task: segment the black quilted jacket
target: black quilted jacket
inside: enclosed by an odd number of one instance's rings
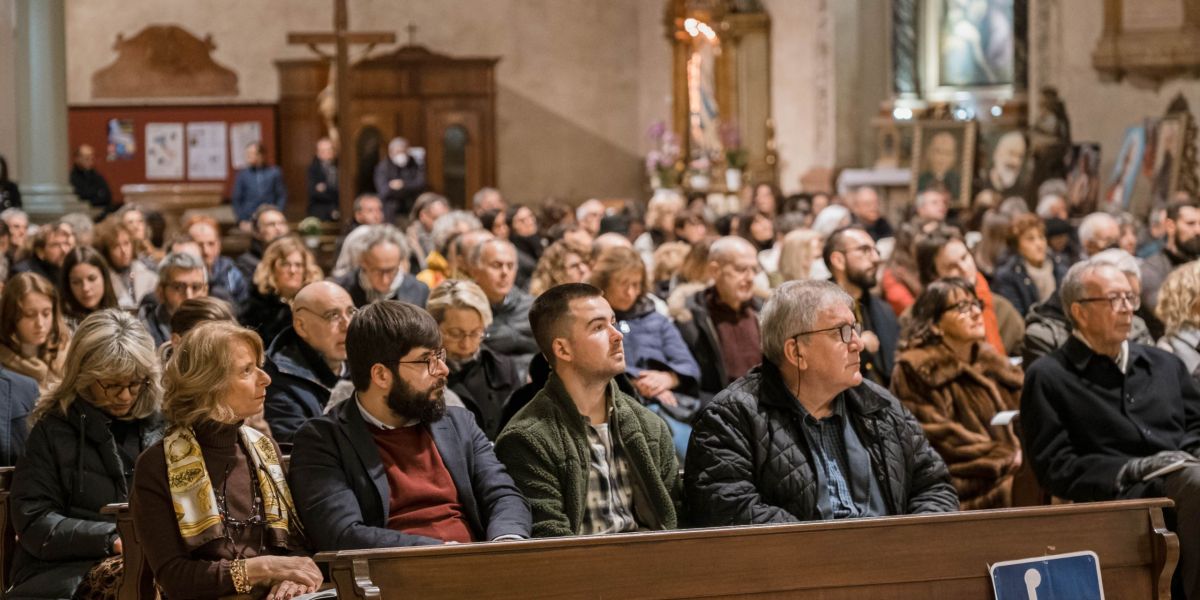
[[[776,367],[767,359],[714,398],[697,416],[687,453],[684,483],[687,510],[692,526],[718,526],[820,520],[813,459],[801,429],[802,412],[786,389]],[[916,419],[885,389],[867,381],[846,393],[846,413],[871,458],[873,474],[881,489],[890,515],[957,511],[960,505],[943,461],[929,445]]]

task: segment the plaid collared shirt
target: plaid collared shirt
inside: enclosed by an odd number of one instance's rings
[[[840,397],[831,416],[820,419],[816,419],[805,411],[803,422],[817,446],[812,449],[818,467],[822,472],[830,507],[835,519],[848,518],[861,516],[861,511],[850,491],[847,452],[843,429],[845,417],[842,410]]]
[[[591,455],[589,466],[585,516],[581,524],[581,535],[618,533],[637,530],[637,524],[632,513],[632,490],[628,461],[616,451],[609,425],[612,421],[613,407],[609,404],[609,422],[593,426],[586,417],[581,416],[585,423]]]

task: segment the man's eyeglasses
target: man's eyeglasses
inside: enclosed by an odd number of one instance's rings
[[[128,391],[130,395],[136,397],[144,386],[150,382],[147,378],[142,380],[126,383],[107,383],[98,381],[96,382],[104,391],[108,396],[113,397],[119,396],[122,390]]]
[[[167,288],[178,294],[185,294],[189,291],[199,294],[205,291],[208,287],[207,283],[172,282],[167,284]]]
[[[1119,311],[1123,304],[1127,304],[1134,312],[1140,308],[1140,297],[1132,292],[1127,292],[1123,293],[1116,293],[1101,297],[1080,298],[1077,303],[1107,301],[1113,311]]]
[[[425,358],[411,361],[399,361],[399,364],[426,364],[428,373],[435,376],[439,365],[445,362],[446,358],[446,350],[442,348],[434,351]]]
[[[860,246],[846,249],[841,251],[844,254],[848,254],[856,252],[861,252],[870,255],[878,255],[879,252],[876,246],[871,244],[865,244]]]
[[[961,315],[965,315],[970,314],[971,310],[974,309],[982,312],[984,305],[982,301],[977,299],[973,300],[964,300],[950,306],[943,310],[943,313],[954,311]]]
[[[298,311],[304,310],[312,313],[333,326],[344,324],[348,325],[359,310],[356,308],[349,308],[344,311],[332,310],[323,313],[319,313],[314,310],[307,307],[302,306],[295,309]]]
[[[848,344],[852,340],[854,335],[861,336],[862,330],[862,324],[855,322],[828,328],[798,333],[791,337],[796,337],[833,331],[838,331],[842,342]]]
[[[456,342],[466,340],[474,342],[479,342],[488,337],[488,334],[486,330],[480,330],[472,332],[467,332],[457,329],[451,329],[443,332],[444,336],[448,339]]]

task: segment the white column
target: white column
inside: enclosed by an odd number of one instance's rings
[[[70,153],[68,145],[66,86],[65,0],[16,0],[17,103],[18,141],[21,192],[24,208],[36,222],[48,221],[68,212],[87,211],[88,207],[77,199],[69,185]]]

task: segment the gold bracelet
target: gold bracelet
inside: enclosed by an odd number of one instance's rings
[[[246,570],[246,563],[245,559],[238,559],[231,562],[230,567],[230,572],[236,592],[239,594],[250,594],[253,588],[249,581]]]

